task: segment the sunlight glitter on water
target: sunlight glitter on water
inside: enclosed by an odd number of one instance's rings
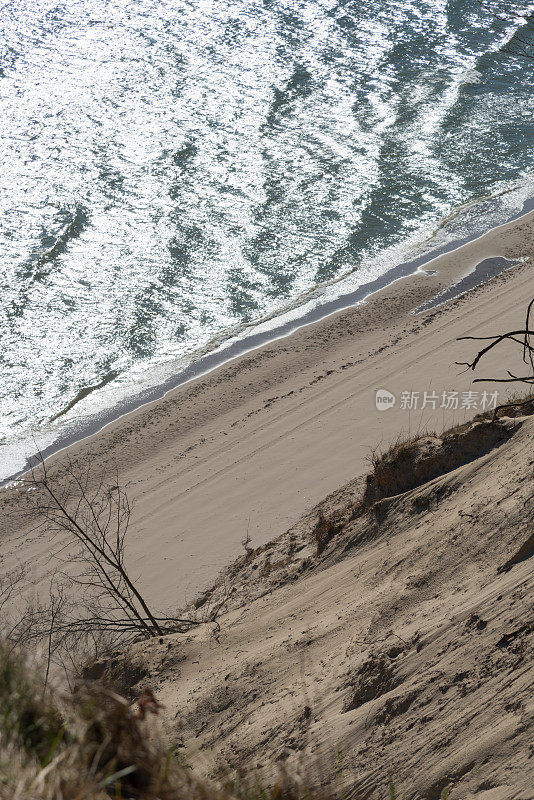
[[[118,375],[106,388],[93,391],[78,407],[83,414],[145,380],[161,365],[183,359],[226,330],[270,314],[322,283],[350,273],[352,285],[371,279],[411,252],[454,207],[521,181],[530,164],[534,102],[530,90],[532,65],[500,60],[494,54],[523,22],[496,27],[475,2],[350,2],[278,0],[209,3],[142,0],[72,0],[66,3],[12,1],[1,7],[0,158],[1,263],[3,282],[0,315],[0,435],[6,442],[41,429],[84,390]],[[477,212],[477,224],[488,226],[518,209],[514,204]]]

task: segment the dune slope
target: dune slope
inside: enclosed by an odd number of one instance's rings
[[[454,435],[459,449],[470,439],[470,452],[462,465],[426,481],[422,472],[414,489],[359,507],[364,482],[355,481],[328,498],[279,539],[244,554],[197,604],[215,604],[226,592],[230,610],[220,618],[220,631],[205,625],[187,638],[169,637],[154,645],[138,645],[131,656],[142,661],[165,709],[170,738],[183,744],[197,771],[215,774],[220,767],[260,768],[269,774],[280,763],[317,772],[316,781],[343,783],[347,797],[379,796],[391,778],[403,796],[437,800],[446,784],[454,787],[453,797],[495,800],[534,798],[533,702],[534,584],[532,573],[532,511],[534,507],[533,456],[534,417],[503,418],[489,446],[487,432],[476,437],[485,424],[473,423]],[[331,539],[317,556],[317,525],[319,520],[336,520]],[[418,444],[423,457],[432,443],[423,437]]]

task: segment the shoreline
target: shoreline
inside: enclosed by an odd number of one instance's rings
[[[241,356],[113,422],[96,435],[72,445],[67,455],[74,469],[105,481],[119,478],[135,508],[129,535],[129,562],[148,598],[163,611],[183,607],[242,552],[242,542],[248,531],[252,547],[262,546],[286,531],[321,500],[368,471],[370,454],[399,437],[425,431],[439,431],[472,418],[479,409],[403,408],[400,402],[403,392],[460,393],[487,387],[472,384],[473,378],[502,373],[504,352],[494,353],[477,375],[455,365],[475,353],[474,345],[456,340],[464,335],[488,335],[523,324],[526,301],[533,294],[534,212],[435,260],[432,275],[422,270],[380,291],[358,307],[342,311]],[[31,565],[38,586],[49,570],[50,544],[25,514],[25,489],[14,487],[0,491],[0,511],[4,524],[2,555],[5,570],[23,561]],[[470,292],[418,316],[410,313],[489,258],[521,262]],[[374,398],[378,389],[390,391],[400,401],[385,413],[377,409]],[[46,462],[50,477],[60,482],[64,463],[60,454]]]
[[[71,421],[52,443],[39,450],[43,458],[47,459],[100,433],[110,425],[154,402],[164,399],[168,394],[210,374],[241,357],[293,334],[305,327],[319,323],[334,315],[353,309],[399,281],[415,275],[425,267],[472,244],[482,240],[534,214],[534,197],[525,201],[521,210],[507,221],[493,227],[481,234],[475,233],[460,239],[455,239],[420,256],[397,265],[381,275],[351,291],[340,294],[334,299],[320,303],[296,317],[274,325],[265,331],[246,334],[241,338],[230,336],[224,343],[192,360],[182,369],[162,381],[131,395],[112,406],[96,413]],[[476,276],[484,261],[499,262],[499,256],[480,260],[465,276],[457,276],[457,281],[443,288],[419,307],[411,310],[415,313],[423,313],[477,287]],[[0,489],[4,488],[27,472],[35,461],[38,451],[33,451],[23,467],[4,477],[0,474]],[[518,262],[505,264],[489,264],[482,282],[487,282],[491,277],[515,266]],[[55,414],[54,420],[62,416],[72,408],[77,399]],[[261,327],[267,320],[260,320],[247,328],[252,331]],[[289,312],[283,309],[272,320],[282,320]],[[305,308],[307,300],[291,309]],[[440,300],[441,295],[446,295],[446,300]],[[338,279],[340,283],[349,276]]]

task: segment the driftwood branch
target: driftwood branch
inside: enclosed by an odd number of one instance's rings
[[[475,341],[488,343],[480,349],[471,361],[455,362],[459,366],[464,366],[468,369],[474,371],[486,355],[504,342],[510,342],[521,347],[522,362],[529,368],[526,375],[518,375],[506,368],[506,377],[486,377],[474,379],[474,383],[490,381],[496,383],[516,384],[520,383],[529,386],[534,386],[534,330],[532,323],[534,304],[534,298],[528,303],[524,327],[493,336],[467,336],[459,337],[457,341]],[[530,397],[523,401],[504,404],[497,407],[494,412],[512,405],[519,406],[532,402]]]
[[[40,455],[24,485],[31,490],[31,497],[41,528],[56,546],[51,555],[64,567],[55,571],[47,603],[33,606],[14,632],[25,637],[27,641],[48,641],[48,670],[54,652],[60,648],[68,649],[97,640],[101,636],[112,637],[115,644],[177,632],[185,632],[200,622],[183,617],[167,617],[154,612],[128,571],[125,560],[126,544],[132,509],[128,497],[117,476],[111,484],[93,480],[88,471],[83,477],[69,459],[52,476]],[[3,594],[10,594],[10,585],[0,583],[0,608]]]
[[[485,0],[476,0],[482,10],[489,14],[497,25],[505,26],[515,19],[518,22],[528,23],[531,19],[531,15],[527,7],[524,12],[519,12],[508,4],[504,3],[492,3]],[[529,60],[534,60],[534,36],[528,37],[529,29],[526,36],[515,33],[511,40],[502,48],[501,54]]]

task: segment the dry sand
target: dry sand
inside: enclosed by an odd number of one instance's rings
[[[534,796],[534,622],[532,557],[515,564],[515,554],[534,555],[532,536],[534,417],[504,421],[503,437],[486,453],[488,431],[480,424],[458,438],[479,446],[479,457],[412,490],[385,501],[345,524],[319,558],[313,545],[311,518],[263,549],[242,558],[226,575],[227,585],[235,588],[234,609],[221,617],[219,631],[207,625],[188,636],[175,636],[135,647],[130,657],[146,671],[140,684],[154,686],[164,711],[171,741],[181,743],[196,772],[214,774],[234,768],[258,769],[271,780],[282,763],[315,784],[323,783],[349,798],[385,797],[392,779],[399,797],[438,800],[445,786],[451,787],[453,800],[531,800]],[[344,499],[336,496],[326,505],[342,507]],[[353,509],[346,486],[343,497]]]

